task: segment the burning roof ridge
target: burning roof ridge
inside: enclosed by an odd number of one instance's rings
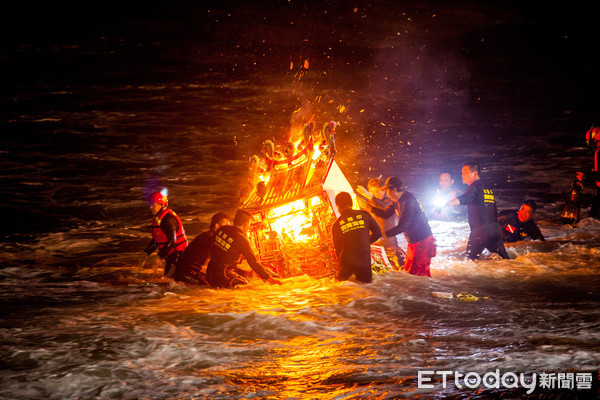
[[[277,146],[269,139],[262,143],[261,155],[254,155],[250,158],[248,167],[249,173],[249,178],[246,186],[242,189],[240,203],[242,209],[251,210],[256,210],[272,208],[280,204],[306,197],[321,189],[333,161],[336,150],[335,145],[335,128],[340,124],[334,121],[326,122],[321,131],[316,131],[314,122],[310,121],[298,134],[299,138],[296,142],[286,141],[283,145]]]

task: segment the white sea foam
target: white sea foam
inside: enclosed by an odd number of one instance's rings
[[[590,163],[581,134],[570,131],[590,116],[535,89],[549,80],[564,98],[580,98],[564,90],[579,86],[556,78],[560,63],[586,58],[550,56],[552,69],[530,81],[512,81],[507,65],[511,51],[502,51],[503,59],[486,59],[499,35],[518,30],[524,19],[526,33],[541,27],[524,15],[509,17],[514,10],[459,4],[432,10],[420,3],[416,13],[408,2],[399,12],[384,1],[340,13],[337,6],[298,9],[294,2],[286,2],[266,19],[259,11],[241,6],[236,10],[191,8],[192,24],[182,24],[183,12],[177,18],[125,20],[124,26],[136,26],[136,37],[119,32],[79,43],[42,43],[17,46],[9,61],[34,60],[10,86],[2,153],[5,227],[0,270],[0,399],[73,399],[410,398],[520,397],[520,393],[417,389],[416,372],[424,368],[466,371],[572,372],[600,370],[599,308],[600,223],[588,217],[591,188],[584,187],[582,219],[575,229],[562,227],[556,222],[575,170]],[[149,212],[143,195],[161,185],[169,188],[171,204],[183,221],[190,238],[204,230],[215,210],[236,211],[240,187],[246,183],[246,162],[266,138],[280,138],[289,133],[290,120],[303,121],[313,118],[339,120],[336,158],[353,184],[364,184],[371,175],[399,175],[421,201],[434,189],[440,169],[451,169],[458,181],[461,163],[474,158],[483,165],[483,177],[493,183],[499,209],[517,208],[525,197],[537,200],[539,208],[535,216],[547,242],[525,241],[507,245],[511,261],[487,253],[477,262],[464,259],[469,232],[468,223],[430,221],[439,248],[428,279],[394,271],[375,276],[371,285],[297,277],[274,287],[257,280],[244,289],[218,290],[173,284],[169,279],[153,274],[154,256],[138,274],[136,261],[148,241]],[[309,69],[298,69],[316,33],[327,52],[309,56]],[[160,36],[170,28],[177,32],[194,33],[189,41],[162,42]],[[249,37],[232,28],[248,17],[253,19]],[[297,15],[316,19],[308,31]],[[287,39],[302,36],[302,50]],[[490,72],[480,67],[491,60],[497,68]],[[521,68],[523,51],[511,59]],[[571,70],[594,72],[584,63]],[[485,24],[493,13],[495,23],[490,31]],[[144,23],[151,35],[143,41]],[[539,92],[545,99],[532,106]],[[544,55],[536,41],[536,56]]]

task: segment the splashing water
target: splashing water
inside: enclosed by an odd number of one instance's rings
[[[441,241],[439,254],[432,262],[432,280],[395,271],[377,275],[373,284],[337,283],[328,279],[314,280],[307,277],[286,280],[282,286],[272,286],[256,281],[245,289],[227,290],[185,287],[153,276],[150,268],[137,275],[130,266],[116,272],[114,266],[83,269],[74,274],[66,270],[6,268],[1,271],[1,294],[6,304],[2,336],[3,367],[1,396],[8,398],[257,398],[347,397],[386,398],[390,396],[428,397],[430,392],[417,388],[416,377],[418,370],[511,371],[530,373],[549,371],[596,371],[600,357],[598,334],[599,277],[594,272],[600,260],[597,244],[600,224],[592,224],[573,230],[542,228],[548,242],[518,242],[508,250],[515,259],[505,261],[490,255],[477,262],[463,260],[460,250]],[[469,232],[466,223],[432,222],[435,236],[456,244]],[[447,387],[446,396],[460,395],[459,389]]]
[[[597,25],[577,19],[575,32],[568,29],[564,7],[560,7],[560,25],[532,17],[552,12],[550,3],[527,14],[527,4],[515,8],[471,2],[451,5],[378,1],[367,4],[283,2],[262,7],[238,2],[235,7],[182,1],[178,12],[146,3],[143,11],[124,2],[118,12],[109,7],[84,27],[58,15],[53,4],[33,19],[35,9],[10,14],[25,24],[42,24],[43,39],[24,24],[7,36],[9,51],[2,54],[10,71],[2,111],[0,146],[1,213],[0,308],[0,399],[63,399],[422,398],[522,398],[523,388],[463,389],[434,380],[435,388],[418,388],[419,371],[595,373],[600,369],[600,277],[600,224],[586,218],[573,230],[556,224],[564,196],[576,170],[589,163],[582,136],[596,116],[597,55],[578,40]],[[365,184],[370,177],[398,175],[421,201],[443,170],[451,170],[457,179],[462,162],[475,159],[484,167],[483,177],[493,184],[499,209],[517,208],[525,197],[538,201],[536,219],[548,241],[508,245],[511,261],[487,254],[477,263],[463,259],[468,236],[468,223],[430,221],[439,247],[431,267],[432,279],[395,272],[380,274],[369,285],[301,277],[273,287],[254,280],[248,288],[227,290],[180,286],[154,274],[155,258],[138,273],[137,257],[147,244],[149,217],[144,194],[160,187],[169,187],[169,203],[182,219],[190,238],[204,230],[214,211],[235,211],[248,159],[261,142],[288,132],[291,124],[313,115],[316,120],[338,120],[336,160],[352,185]],[[586,186],[582,199],[586,216],[591,191]],[[597,396],[597,386],[574,394]],[[537,398],[558,394],[536,389]],[[542,47],[539,37],[556,38]]]

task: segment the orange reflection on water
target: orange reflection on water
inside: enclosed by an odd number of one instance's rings
[[[230,377],[235,384],[242,380],[247,384],[260,385],[270,382],[272,386],[283,398],[298,396],[304,393],[314,393],[322,390],[327,391],[328,396],[332,396],[331,387],[334,381],[344,380],[345,378],[363,374],[366,368],[360,365],[353,365],[346,360],[352,350],[350,346],[345,346],[345,335],[341,334],[333,338],[326,340],[316,337],[299,337],[290,339],[279,347],[269,352],[269,361],[256,364],[240,373]]]
[[[241,368],[228,369],[219,373],[228,383],[251,388],[256,391],[272,391],[277,393],[277,398],[315,398],[324,399],[347,398],[351,392],[361,393],[356,397],[373,399],[386,398],[392,393],[396,394],[414,391],[412,376],[402,375],[402,365],[380,365],[377,360],[381,357],[379,350],[368,341],[362,342],[357,336],[357,332],[340,332],[328,338],[313,336],[305,336],[293,338],[266,353],[262,360]],[[388,393],[370,389],[382,385],[389,387]]]

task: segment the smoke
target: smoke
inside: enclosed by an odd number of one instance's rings
[[[466,104],[469,100],[468,82],[470,73],[460,59],[427,43],[414,43],[414,37],[412,43],[395,42],[384,47],[376,56],[374,62],[374,72],[369,83],[369,96],[372,100],[367,109],[375,139],[383,143],[407,146],[412,142],[426,141],[428,135],[446,128],[448,124],[459,124],[464,117]],[[440,126],[442,120],[446,126]]]

